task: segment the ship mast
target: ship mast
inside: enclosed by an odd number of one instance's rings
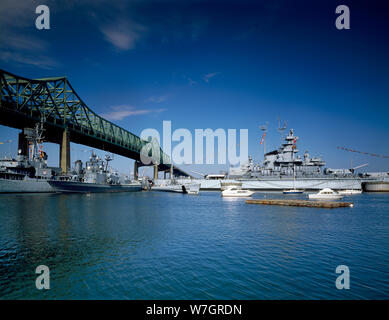
[[[281,136],[281,145],[283,142],[284,136],[284,132],[287,127],[287,122],[285,121],[284,120],[283,125],[281,128],[280,119],[278,116],[278,129],[277,129],[279,132]]]
[[[295,164],[294,162],[293,171],[293,190],[295,190]]]
[[[266,139],[265,139],[267,131],[268,123],[267,121],[266,124],[261,126],[260,127],[260,131],[261,129],[263,133],[262,138],[260,144],[262,144],[263,142],[264,148],[264,157],[266,153]]]

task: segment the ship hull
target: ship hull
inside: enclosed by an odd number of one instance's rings
[[[274,191],[289,189],[299,189],[312,191],[315,190],[320,190],[325,188],[329,188],[334,190],[349,189],[361,189],[361,180],[359,179],[335,178],[337,179],[325,178],[307,178],[303,179],[296,179],[293,183],[293,179],[265,180],[242,180],[242,188],[245,189],[255,190]]]
[[[0,179],[0,193],[51,193],[55,191],[46,180],[36,179],[14,180],[4,179]]]
[[[184,186],[179,185],[177,186],[162,186],[152,187],[151,190],[152,191],[166,192],[181,193],[187,193],[185,188],[182,187]]]
[[[200,184],[200,190],[205,191],[220,191],[221,189],[221,181],[223,184],[234,185],[239,185],[240,187],[240,183],[236,180],[230,179],[218,180],[198,179],[177,179],[178,184],[198,183]]]
[[[355,189],[361,189],[361,179],[353,178],[310,178],[296,179],[293,185],[293,177],[289,178],[285,178],[281,179],[277,178],[271,179],[235,179],[215,180],[199,179],[193,181],[200,182],[200,190],[220,191],[222,187],[221,183],[223,184],[227,183],[232,184],[242,183],[242,189],[262,191],[282,191],[288,189],[301,189],[311,191],[320,190],[324,188],[330,188],[334,190]],[[177,180],[181,183],[185,183],[185,179]]]
[[[58,192],[77,193],[103,193],[126,192],[134,192],[142,190],[141,184],[116,185],[98,184],[67,181],[57,181],[53,180],[49,182],[52,187]]]

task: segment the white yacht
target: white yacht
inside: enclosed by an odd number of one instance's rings
[[[317,193],[315,194],[309,194],[309,199],[326,200],[335,200],[343,198],[343,195],[342,195],[335,191],[329,188],[324,188]]]
[[[243,190],[240,188],[233,186],[229,186],[221,193],[222,197],[250,197],[256,192],[254,192],[247,190]]]

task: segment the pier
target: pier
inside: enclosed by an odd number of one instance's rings
[[[250,199],[252,200],[246,200],[246,204],[251,204],[272,205],[289,206],[304,207],[327,208],[352,207],[353,207],[353,203],[349,202],[322,201],[297,200],[272,199],[260,200],[254,199]]]

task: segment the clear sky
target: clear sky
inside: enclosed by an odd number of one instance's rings
[[[389,10],[381,2],[363,1],[187,1],[106,1],[102,0],[30,1],[1,0],[0,9],[0,68],[25,77],[35,78],[66,75],[79,95],[93,110],[137,135],[145,128],[154,128],[162,131],[162,120],[172,120],[172,128],[203,129],[232,128],[249,130],[249,153],[258,161],[262,161],[263,149],[259,144],[261,133],[258,127],[268,122],[267,150],[277,147],[281,141],[277,128],[279,118],[300,137],[299,149],[325,158],[328,167],[337,168],[369,163],[366,171],[389,170],[389,160],[338,150],[338,146],[389,156],[389,118],[388,103],[389,81],[388,40]],[[351,30],[338,30],[335,26],[335,8],[341,4],[349,5],[351,15]],[[0,141],[13,140],[12,144],[0,145],[0,156],[11,151],[16,154],[17,130],[0,126]],[[50,30],[35,29],[35,7],[45,3],[50,9]],[[226,165],[195,165],[192,170],[209,173],[227,169]],[[86,159],[88,147],[72,144],[72,162],[78,158]],[[132,161],[117,156],[112,164],[122,172],[128,172]],[[58,146],[48,144],[49,164],[58,166]]]

